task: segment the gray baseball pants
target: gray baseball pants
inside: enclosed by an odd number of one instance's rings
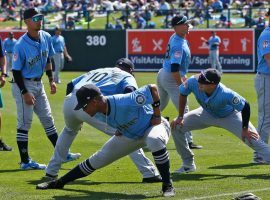
[[[61,82],[60,78],[60,74],[59,76],[61,70],[63,70],[64,66],[64,53],[58,52],[60,53],[56,53],[53,57],[55,65],[54,77],[54,81],[57,83],[60,83]]]
[[[180,93],[179,91],[179,87],[173,78],[171,74],[172,73],[167,72],[162,68],[161,68],[158,73],[157,79],[158,93],[159,91],[160,101],[160,108],[162,112],[166,107],[168,105],[170,98],[178,112],[179,104],[179,97]],[[185,133],[188,143],[189,143],[193,142],[193,138],[191,132],[190,133],[189,131]],[[185,113],[189,111],[188,104],[185,109]]]
[[[183,162],[183,166],[189,166],[194,163],[194,153],[190,150],[188,145],[185,139],[184,133],[187,131],[202,129],[213,126],[223,128],[227,130],[232,133],[242,141],[242,135],[241,137],[242,129],[242,117],[241,112],[234,112],[230,115],[224,118],[216,118],[211,115],[201,107],[196,109],[189,112],[184,115],[184,123],[182,127],[177,125],[176,129],[172,130],[172,134],[178,154],[181,156]],[[270,146],[264,143],[260,137],[259,140],[252,140],[251,145],[246,139],[245,143],[251,148],[257,152],[262,156],[264,160],[270,163]],[[255,128],[250,121],[249,126],[249,130],[256,132]]]
[[[7,53],[6,56],[7,60],[6,67],[7,74],[9,75],[9,74],[12,69],[13,57],[13,53]]]
[[[210,50],[209,52],[209,56],[210,60],[211,68],[217,69],[218,71],[222,73],[222,67],[219,60],[219,51],[218,49],[216,50]]]
[[[62,162],[65,161],[67,155],[70,147],[78,132],[80,130],[83,123],[84,122],[107,134],[116,138],[126,138],[125,140],[129,140],[128,138],[124,137],[114,137],[116,131],[117,130],[107,125],[105,122],[100,121],[95,118],[91,117],[81,109],[82,110],[75,111],[74,109],[77,104],[77,99],[75,93],[72,93],[65,97],[63,112],[64,112],[64,118],[66,126],[64,128],[57,141],[55,148],[54,153],[46,169],[46,173],[53,175],[57,175],[61,166]],[[142,149],[136,148],[127,142],[126,145],[127,147],[118,146],[108,151],[110,152],[109,157],[112,155],[112,152],[116,152],[116,149],[120,148],[124,152],[123,148],[134,148],[134,152],[129,154],[130,157],[144,178],[147,178],[155,176],[159,174],[157,170],[151,161],[145,155]],[[107,160],[99,161],[106,163],[113,157]]]

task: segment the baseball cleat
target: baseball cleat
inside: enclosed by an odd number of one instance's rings
[[[204,148],[200,145],[194,144],[193,142],[189,142],[191,143],[188,143],[190,149],[201,149]]]
[[[12,147],[8,146],[8,145],[1,141],[0,142],[0,151],[12,151]]]
[[[64,162],[64,163],[73,161],[78,159],[82,156],[81,155],[80,153],[71,153],[69,152],[65,161]]]
[[[162,188],[162,195],[165,197],[171,197],[175,196],[176,193],[174,187],[173,188],[172,184],[168,185],[163,185]]]
[[[65,186],[58,180],[51,180],[53,181],[45,182],[41,183],[36,186],[36,189],[46,190],[47,189],[61,189]]]
[[[183,166],[179,169],[174,172],[175,173],[180,174],[192,172],[196,171],[196,166],[197,165],[193,164],[190,166]]]
[[[23,170],[42,170],[46,169],[46,165],[44,164],[40,164],[32,160],[28,160],[30,161],[27,163],[20,163],[20,168]]]
[[[268,162],[262,159],[264,158],[261,157],[254,157],[252,163],[255,164],[265,164]]]
[[[153,183],[162,182],[162,179],[160,175],[157,175],[157,176],[145,178],[143,178],[142,183]]]

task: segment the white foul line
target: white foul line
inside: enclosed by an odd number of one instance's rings
[[[245,193],[256,192],[270,190],[270,188],[261,188],[263,189],[259,189],[253,190],[245,191],[230,193],[225,193],[216,195],[208,196],[200,197],[196,197],[185,199],[183,200],[197,200],[206,199],[218,197],[227,196],[236,195],[234,196],[239,195]]]

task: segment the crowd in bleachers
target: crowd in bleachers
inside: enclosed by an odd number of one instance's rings
[[[76,29],[76,22],[83,18],[87,21],[92,20],[101,15],[105,15],[116,12],[121,12],[121,16],[116,18],[105,26],[108,29],[141,28],[155,28],[156,24],[152,19],[156,16],[164,16],[163,20],[164,22],[163,27],[168,29],[171,23],[168,23],[173,16],[179,14],[185,14],[194,19],[194,25],[204,24],[206,20],[215,20],[214,27],[226,27],[231,26],[235,21],[244,20],[244,27],[256,27],[261,28],[266,26],[264,16],[264,12],[269,6],[269,0],[191,0],[131,0],[127,1],[123,0],[1,0],[0,21],[15,20],[20,20],[19,10],[34,6],[39,8],[44,14],[57,13],[61,13],[57,19],[62,20],[65,17],[67,27],[71,29]],[[257,8],[256,12],[252,14],[250,13],[253,8]],[[228,9],[232,10],[229,17],[228,13]],[[132,22],[135,22],[136,27],[132,27]],[[236,14],[238,17],[232,21],[232,20]],[[68,12],[68,15],[62,14]]]

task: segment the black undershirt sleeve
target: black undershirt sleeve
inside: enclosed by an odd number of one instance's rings
[[[180,65],[176,63],[172,63],[174,64],[171,64],[171,72],[178,72],[180,67]]]
[[[13,68],[12,73],[13,71],[13,77],[15,82],[18,86],[21,92],[21,94],[24,94],[28,92],[25,86],[22,75],[20,70],[14,70]]]
[[[241,113],[242,113],[242,128],[248,128],[249,121],[250,117],[250,106],[248,102],[246,101],[243,109]]]
[[[130,93],[136,90],[136,88],[132,86],[127,86],[124,90],[124,94]]]

